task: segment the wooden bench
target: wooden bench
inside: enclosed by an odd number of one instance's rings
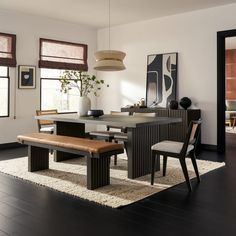
[[[110,184],[110,170],[109,166],[110,162],[110,157],[113,155],[119,154],[124,152],[123,147],[121,144],[112,143],[100,141],[74,137],[41,133],[34,133],[30,134],[24,135],[19,135],[17,138],[20,143],[28,145],[28,171],[31,172],[47,169],[49,168],[49,150],[55,150],[73,154],[82,155],[87,157],[87,188],[91,190],[103,186]]]

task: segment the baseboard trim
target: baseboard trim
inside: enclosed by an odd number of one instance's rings
[[[13,143],[8,143],[0,144],[0,150],[13,148],[17,148],[26,146],[26,145],[18,143],[19,142],[11,142]]]
[[[201,145],[202,150],[213,151],[217,152],[217,145],[201,144],[203,145]]]

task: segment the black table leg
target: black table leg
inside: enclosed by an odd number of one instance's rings
[[[133,179],[151,173],[151,146],[156,143],[159,142],[159,126],[155,125],[152,126],[149,126],[133,128],[128,128],[127,134],[128,134],[127,150],[128,160],[128,178]],[[155,171],[160,170],[160,161],[158,157],[155,164]]]

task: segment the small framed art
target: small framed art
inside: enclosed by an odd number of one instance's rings
[[[21,89],[32,89],[36,88],[36,66],[29,66],[19,65],[18,70],[18,88]]]

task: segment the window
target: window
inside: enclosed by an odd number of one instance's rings
[[[3,33],[0,33],[0,117],[8,117],[9,115],[9,95],[10,91],[9,86],[10,81],[9,78],[9,67],[16,67],[16,35]]]
[[[0,66],[0,117],[8,117],[9,115],[9,68],[7,67]]]
[[[67,93],[66,94],[60,91],[61,89],[61,84],[59,80],[64,70],[50,69],[41,69],[41,110],[56,109],[60,112],[76,112],[78,109],[78,92],[76,88],[71,90]]]
[[[81,70],[86,71],[88,70],[87,59],[87,45],[83,44],[73,43],[67,42],[48,39],[44,39],[40,38],[40,50],[39,55],[40,53],[39,66],[41,68],[59,69],[70,70]]]
[[[41,69],[41,102],[40,106],[41,110],[56,109],[60,112],[76,112],[78,105],[78,92],[76,88],[72,89],[66,94],[60,91],[61,89],[61,84],[59,80],[64,70],[79,70],[86,71],[88,70],[87,59],[87,45],[83,44],[66,42],[62,41],[47,39],[40,38],[39,66]]]
[[[10,34],[0,33],[0,65],[3,66],[16,67],[16,35]]]

